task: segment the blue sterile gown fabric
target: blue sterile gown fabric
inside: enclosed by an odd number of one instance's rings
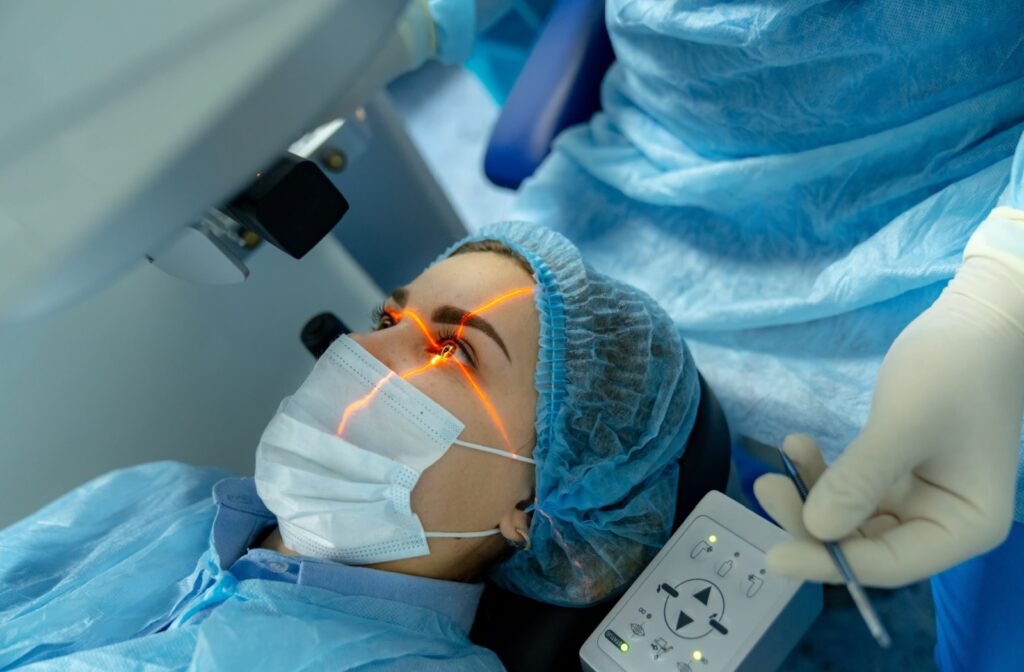
[[[606,18],[618,59],[603,80],[602,109],[590,122],[562,133],[551,156],[522,188],[515,217],[549,225],[569,237],[595,269],[642,288],[667,308],[686,338],[698,366],[722,402],[734,432],[778,446],[786,433],[805,432],[818,438],[830,463],[864,426],[880,361],[899,332],[935,299],[959,265],[968,238],[997,202],[1022,208],[1021,185],[1010,184],[1011,163],[1024,129],[1024,14],[1019,3],[999,0],[935,1],[919,0],[703,2],[608,0]],[[1024,521],[1024,503],[1018,493],[1016,518]]]
[[[935,663],[940,672],[958,672],[964,670],[984,670],[988,672],[1019,672],[1024,661],[1024,611],[1020,608],[1024,599],[1024,581],[1006,578],[1017,576],[1024,561],[1024,523],[1014,523],[1006,541],[991,552],[969,560],[934,576],[931,581],[936,627]]]
[[[0,532],[0,669],[107,670],[406,670],[502,670],[494,654],[469,642],[467,635],[482,587],[408,576],[248,548],[260,532],[276,522],[257,497],[251,479],[224,479],[225,473],[173,463],[156,463],[109,473],[69,493],[32,516]]]

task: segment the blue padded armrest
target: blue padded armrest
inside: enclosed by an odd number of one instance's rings
[[[566,127],[585,121],[600,107],[600,87],[602,79],[614,56],[605,25],[603,0],[560,0],[552,9],[546,24],[508,97],[492,133],[484,162],[485,175],[495,184],[514,189],[535,170],[549,152],[555,136]]]

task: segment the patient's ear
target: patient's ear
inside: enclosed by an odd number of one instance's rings
[[[504,538],[517,544],[521,544],[527,541],[526,537],[520,530],[528,534],[530,521],[530,514],[527,514],[524,510],[532,500],[533,498],[519,502],[515,507],[503,515],[499,523],[499,528]]]

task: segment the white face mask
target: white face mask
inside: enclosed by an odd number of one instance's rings
[[[465,425],[439,404],[388,368],[352,339],[343,335],[324,353],[302,386],[283,402],[261,437],[256,456],[255,480],[258,493],[266,506],[277,516],[284,545],[301,554],[352,564],[368,564],[430,554],[427,537],[482,537],[500,533],[497,528],[476,532],[425,532],[410,505],[410,494],[423,471],[439,460],[453,443],[531,464],[535,461],[509,452],[457,440]],[[371,395],[368,403],[355,405],[346,419],[342,438],[337,433],[347,407]]]

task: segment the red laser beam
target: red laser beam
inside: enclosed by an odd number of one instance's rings
[[[512,453],[512,447],[503,423],[499,415],[486,394],[480,387],[471,372],[460,362],[452,357],[454,349],[450,344],[441,345],[434,339],[422,317],[412,309],[405,309],[400,312],[387,311],[396,322],[406,315],[411,318],[433,350],[438,351],[425,365],[400,375],[402,379],[408,380],[432,368],[450,362],[455,363],[483,405],[501,434],[506,445]],[[481,314],[512,298],[533,293],[533,287],[527,287],[509,291],[464,314],[460,321],[456,338],[461,338],[467,322],[472,316]],[[357,401],[350,404],[345,410],[337,431],[338,437],[342,434],[352,414],[356,411],[367,406],[380,390],[396,373],[391,371],[379,381],[369,393]]]
[[[368,405],[372,399],[389,379],[396,375],[393,371],[382,378],[369,393],[359,400],[349,405],[345,410],[341,421],[338,427],[336,434],[341,436],[352,413]],[[407,380],[418,375],[435,366],[444,362],[447,358],[438,359],[438,357],[434,357],[430,362],[419,368],[400,375],[400,377]]]
[[[441,363],[436,356],[425,365],[401,375],[400,378],[407,380],[418,375],[435,366]]]
[[[466,326],[467,321],[474,315],[478,315],[497,306],[507,300],[520,296],[533,293],[533,287],[526,287],[512,290],[503,294],[498,297],[487,302],[479,307],[469,311],[461,318],[459,327],[456,333],[456,338],[461,338]]]
[[[535,511],[544,517],[548,522],[554,535],[555,542],[565,551],[567,556],[572,557],[573,553],[565,541],[554,520],[551,516],[540,508],[538,500],[534,496],[534,501]],[[571,561],[574,566],[579,569],[583,569],[582,564],[574,557]]]
[[[482,403],[501,434],[507,447],[511,450],[512,446],[500,417],[490,402],[485,392],[479,387],[471,373],[466,368],[462,363],[457,360],[453,360],[468,381]]]
[[[350,404],[345,410],[341,421],[338,427],[336,434],[341,437],[350,416],[353,412],[367,405],[374,396],[378,393],[380,389],[391,377],[395,375],[394,372],[389,372],[386,376],[381,379],[369,393],[359,400]]]
[[[406,309],[399,313],[398,312],[399,319],[404,315],[408,314],[420,330],[433,349],[440,349],[440,346],[432,336],[423,319],[412,309]]]

